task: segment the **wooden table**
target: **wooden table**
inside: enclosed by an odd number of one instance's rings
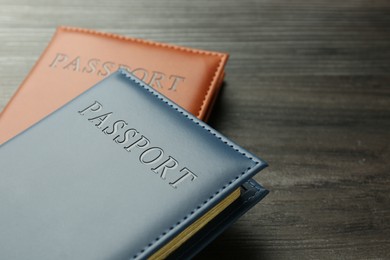
[[[28,0],[0,0],[0,110],[6,104],[47,44],[58,24],[90,28],[159,41],[230,53],[225,84],[212,115],[211,125],[240,144],[267,160],[271,166],[255,178],[272,191],[267,197],[199,255],[198,259],[291,259],[341,259],[390,258],[390,13],[390,0],[333,1],[241,0],[154,1],[126,1],[66,0],[62,1]]]

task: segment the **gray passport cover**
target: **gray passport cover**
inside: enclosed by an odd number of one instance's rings
[[[266,166],[265,162],[232,142],[167,99],[125,71],[119,71],[113,74],[21,134],[0,146],[0,203],[1,207],[0,222],[0,259],[126,259],[145,258],[151,255],[229,194]]]

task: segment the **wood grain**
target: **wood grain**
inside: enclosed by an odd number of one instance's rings
[[[198,259],[226,258],[231,259],[345,259],[390,258],[390,21],[390,2],[383,0],[336,1],[310,0],[289,1],[285,0],[233,0],[167,1],[163,0],[141,1],[119,0],[115,1],[77,0],[56,1],[36,0],[0,0],[0,110],[4,107],[45,47],[58,24],[97,29],[136,37],[231,53],[225,83],[212,116],[211,125],[269,162],[270,167],[255,178],[271,190],[270,195],[199,255]]]

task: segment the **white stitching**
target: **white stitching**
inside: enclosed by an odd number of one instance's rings
[[[216,52],[206,51],[188,48],[185,47],[150,41],[142,39],[135,38],[109,33],[80,28],[75,27],[63,26],[58,27],[65,31],[85,33],[116,39],[134,42],[150,45],[163,48],[168,48],[181,51],[211,56],[215,56],[219,57],[219,62],[209,86],[205,92],[203,100],[201,105],[198,111],[197,117],[199,117],[204,110],[205,102],[208,96],[212,86],[217,83],[217,73],[221,70],[225,55]]]
[[[151,242],[145,247],[133,256],[132,259],[136,258],[143,253],[150,247],[159,240],[166,235],[177,226],[194,214],[217,195],[236,181],[246,173],[256,166],[259,162],[250,157],[245,153],[240,151],[236,148],[235,148],[233,144],[229,144],[228,142],[223,140],[221,136],[218,136],[215,132],[208,128],[203,125],[201,125],[191,117],[187,114],[186,114],[164,97],[156,91],[147,86],[147,85],[138,79],[131,77],[129,73],[121,69],[120,71],[126,78],[131,80],[137,84],[157,98],[167,104],[176,111],[199,126],[206,130],[213,135],[223,142],[223,143],[232,148],[237,152],[242,155],[254,162],[254,165],[253,165],[242,172],[237,176],[222,187],[201,204],[194,209],[187,215],[181,219],[175,224],[169,228]]]

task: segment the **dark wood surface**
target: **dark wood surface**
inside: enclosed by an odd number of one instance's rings
[[[255,178],[272,191],[267,197],[199,255],[198,259],[343,259],[390,258],[390,17],[390,1],[359,0],[329,1],[304,0],[296,1],[279,0],[191,1],[126,1],[67,0],[63,1],[23,0],[0,0],[0,110],[6,104],[47,44],[58,24],[90,28],[159,41],[230,53],[225,84],[217,103],[210,122],[215,128],[269,162],[270,167]]]

